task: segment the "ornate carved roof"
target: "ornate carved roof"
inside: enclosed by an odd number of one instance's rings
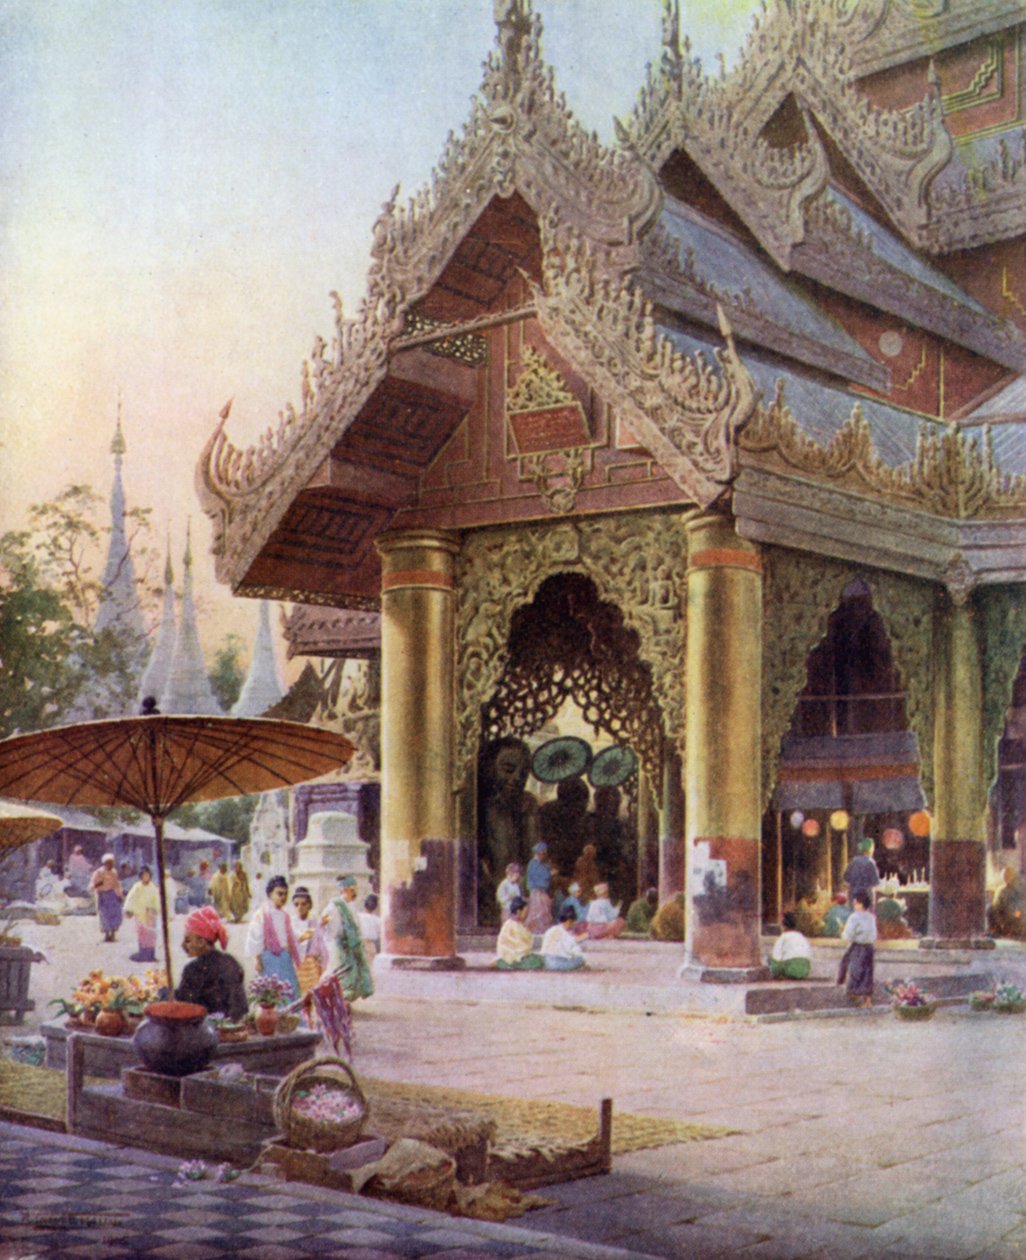
[[[336,335],[330,347],[319,338],[303,371],[301,408],[287,407],[254,448],[239,451],[219,424],[203,452],[197,474],[197,492],[215,524],[214,549],[219,577],[248,594],[282,597],[282,560],[303,570],[295,589],[303,598],[353,606],[377,588],[377,559],[370,541],[410,499],[419,477],[467,411],[474,386],[455,367],[428,383],[398,365],[395,356],[418,343],[421,331],[441,321],[464,338],[505,314],[501,297],[517,274],[526,274],[539,321],[555,345],[623,413],[689,501],[706,504],[721,493],[733,472],[730,446],[754,399],[749,381],[732,345],[717,363],[686,363],[655,335],[649,307],[627,274],[638,258],[638,238],[660,214],[661,193],[653,172],[633,154],[604,148],[573,119],[539,54],[540,25],[525,0],[498,4],[498,38],[463,136],[451,139],[430,184],[402,208],[394,193],[375,226],[367,296],[355,320],[345,320],[336,295]],[[311,540],[302,550],[288,544],[289,532]]]
[[[290,659],[295,656],[343,657],[349,659],[368,659],[380,655],[381,618],[380,613],[373,611],[336,608],[323,608],[298,604],[292,608],[284,622],[284,636],[288,644],[288,655]]]
[[[1026,6],[998,0],[872,0],[852,6],[847,0],[773,0],[755,23],[735,70],[715,78],[706,74],[681,37],[677,0],[667,0],[662,60],[654,64],[622,137],[654,168],[661,168],[675,151],[684,150],[781,267],[801,267],[793,252],[809,235],[809,205],[828,185],[832,169],[827,137],[901,234],[920,247],[935,252],[972,247],[1026,228],[1026,176],[1018,150],[1023,127],[984,170],[964,162],[945,123],[942,98],[936,75],[930,74],[922,99],[904,109],[876,107],[858,79],[892,60],[883,50],[905,49],[894,61],[923,56],[1026,17]],[[790,135],[772,142],[765,128],[786,109],[790,114]]]

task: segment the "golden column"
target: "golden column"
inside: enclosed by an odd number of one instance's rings
[[[453,764],[455,720],[454,685],[455,558],[460,547],[458,536],[444,531],[421,529],[384,533],[376,542],[382,561],[381,692],[381,855],[380,886],[383,897],[383,950],[387,955],[420,958],[438,965],[457,964],[455,942],[456,831]]]
[[[930,850],[930,888],[929,933],[934,943],[959,944],[986,932],[986,841],[985,824],[986,788],[983,779],[982,659],[970,597],[951,598],[938,618],[935,634],[934,806]]]
[[[761,799],[762,561],[758,546],[737,536],[731,518],[709,512],[688,520],[686,688],[686,743],[684,773],[687,867],[686,967],[709,978],[744,981],[768,976],[760,954]]]

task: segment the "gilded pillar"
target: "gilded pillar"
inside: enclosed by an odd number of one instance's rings
[[[687,591],[685,805],[688,864],[687,875],[686,966],[708,978],[743,981],[767,976],[760,952],[761,873],[761,735],[762,559],[757,545],[739,538],[729,517],[704,513],[687,522],[688,550]]]
[[[932,944],[960,943],[986,932],[986,849],[982,695],[982,661],[973,608],[970,599],[950,600],[938,619],[935,638],[934,805],[930,849],[930,887],[929,932]]]
[[[381,688],[381,856],[380,885],[383,896],[383,953],[395,957],[419,958],[440,965],[455,962],[456,836],[454,785],[454,664],[455,558],[459,549],[458,537],[445,531],[423,529],[385,533],[376,542],[382,561]]]

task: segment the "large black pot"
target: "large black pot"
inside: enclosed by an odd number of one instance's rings
[[[153,1072],[178,1077],[202,1070],[210,1061],[218,1044],[217,1032],[206,1020],[207,1010],[198,1004],[170,1001],[151,1004],[145,1010],[146,1018],[133,1035],[132,1044],[144,1067]]]

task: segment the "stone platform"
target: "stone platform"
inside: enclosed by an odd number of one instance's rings
[[[61,1020],[43,1023],[39,1029],[46,1043],[45,1067],[65,1071],[68,1060],[67,1045],[72,1034],[81,1041],[85,1075],[118,1078],[124,1068],[136,1065],[139,1061],[130,1036],[110,1037],[68,1028]],[[247,1073],[267,1073],[281,1075],[313,1056],[320,1041],[320,1034],[309,1029],[265,1037],[255,1036],[241,1042],[219,1044],[214,1053],[214,1062],[232,1061],[241,1063]]]

